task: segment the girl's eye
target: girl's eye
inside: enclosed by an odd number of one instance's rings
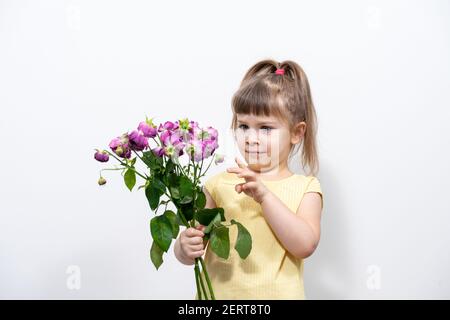
[[[267,131],[265,132],[270,132],[273,128],[266,126],[262,126],[261,129]],[[239,129],[243,129],[244,130],[248,128],[247,125],[243,124],[242,124],[238,126]]]
[[[262,128],[262,129],[267,131],[268,132],[273,128],[265,126],[264,126],[260,128]]]

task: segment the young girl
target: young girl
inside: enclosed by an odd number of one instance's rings
[[[320,183],[315,176],[318,168],[318,160],[316,148],[316,115],[306,74],[298,64],[292,61],[278,62],[271,60],[264,60],[257,63],[248,70],[232,100],[233,117],[231,126],[238,146],[248,165],[236,158],[236,166],[210,177],[205,183],[203,189],[207,199],[206,208],[223,207],[227,223],[233,218],[243,224],[252,236],[252,249],[249,256],[243,261],[234,248],[237,235],[237,226],[230,227],[230,257],[223,260],[206,247],[205,261],[216,299],[304,299],[303,270],[303,260],[315,252],[320,236],[320,223],[323,201]],[[203,236],[204,225],[196,228],[188,228],[181,233],[174,246],[175,255],[183,264],[194,265],[194,259],[204,255]],[[302,144],[302,166],[309,165],[309,176],[294,174],[288,169],[288,161]]]

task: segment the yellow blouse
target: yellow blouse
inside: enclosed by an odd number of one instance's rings
[[[237,226],[229,226],[230,246],[230,254],[228,259],[220,258],[207,246],[204,258],[215,296],[217,300],[230,299],[305,299],[303,279],[303,259],[296,258],[287,251],[278,240],[263,216],[261,205],[242,191],[239,195],[235,190],[235,184],[245,182],[245,178],[239,178],[235,174],[224,171],[216,174],[205,181],[204,185],[215,201],[216,205],[223,208],[227,225],[232,218],[241,223],[250,232],[252,239],[252,249],[247,259],[241,259],[237,252],[234,248],[237,236]],[[296,174],[289,177],[274,181],[262,181],[290,210],[296,213],[304,194],[308,192],[317,192],[321,195],[323,208],[323,197],[319,181],[316,177]],[[194,299],[198,300],[197,293]]]

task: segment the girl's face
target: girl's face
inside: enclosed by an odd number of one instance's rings
[[[235,132],[236,142],[241,153],[244,157],[250,169],[257,172],[273,171],[278,172],[285,170],[287,167],[287,160],[289,156],[291,145],[299,142],[303,133],[303,130],[293,135],[289,132],[289,128],[287,123],[282,122],[277,118],[272,116],[268,117],[264,116],[249,115],[237,114],[237,127]]]

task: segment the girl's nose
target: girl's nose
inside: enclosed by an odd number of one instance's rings
[[[259,143],[259,140],[257,132],[253,130],[249,130],[250,132],[248,134],[246,139],[249,144]]]
[[[256,138],[249,138],[248,140],[247,138],[247,143],[251,145],[255,144],[259,144],[259,140]]]

